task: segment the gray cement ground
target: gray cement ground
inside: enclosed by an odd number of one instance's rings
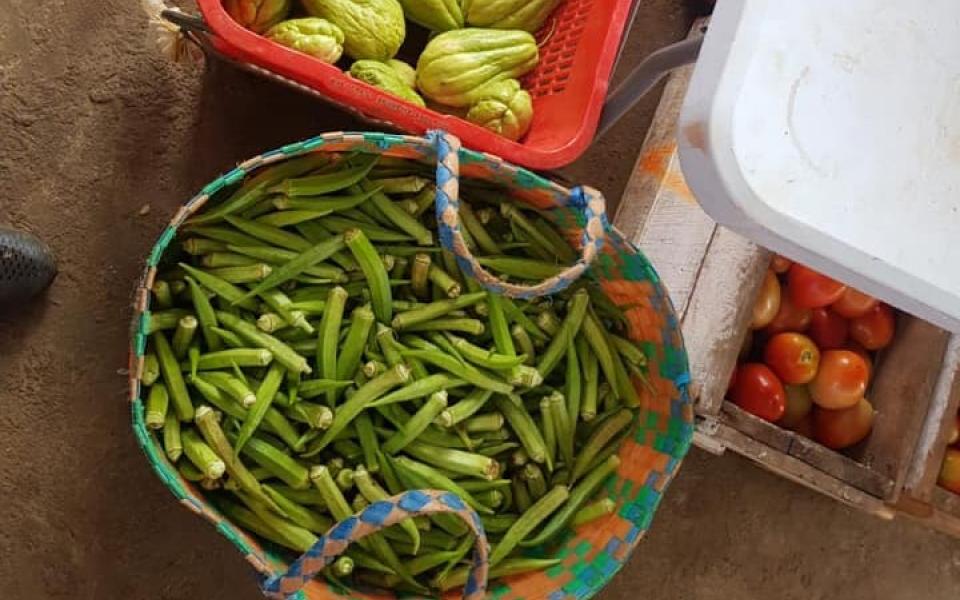
[[[353,126],[344,115],[291,92],[217,64],[205,73],[170,66],[143,46],[143,21],[134,0],[0,0],[0,221],[42,234],[60,256],[62,273],[42,303],[0,316],[0,598],[23,600],[152,599],[257,599],[250,569],[225,540],[178,505],[149,470],[130,433],[124,378],[131,291],[148,248],[178,204],[232,163],[278,145],[322,131]],[[960,543],[906,523],[885,523],[857,513],[757,469],[736,457],[713,458],[694,451],[667,496],[652,530],[627,567],[601,596],[605,600],[630,599],[942,599],[955,598],[960,576]],[[650,97],[618,131],[565,173],[604,190],[611,199],[620,196],[656,100]],[[639,23],[629,41],[624,68],[654,48],[682,36],[692,17],[678,0],[643,0]]]

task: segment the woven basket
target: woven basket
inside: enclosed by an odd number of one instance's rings
[[[156,436],[146,428],[140,380],[150,317],[150,291],[160,261],[180,226],[219,192],[239,182],[256,169],[306,153],[357,151],[438,163],[438,213],[442,243],[461,254],[457,259],[472,273],[469,257],[463,256],[457,224],[443,221],[457,205],[457,176],[485,180],[502,186],[519,200],[545,210],[565,235],[585,253],[581,263],[596,257],[585,276],[595,278],[611,301],[622,307],[628,320],[628,336],[643,346],[649,359],[649,387],[637,384],[643,403],[634,434],[619,449],[620,467],[603,489],[618,505],[614,513],[566,532],[557,554],[564,561],[547,571],[524,574],[491,582],[487,589],[482,580],[467,588],[465,595],[475,599],[485,594],[496,599],[587,598],[599,591],[619,570],[650,525],[661,498],[690,445],[693,431],[693,407],[688,394],[689,370],[679,325],[666,291],[648,260],[599,214],[592,213],[593,202],[575,202],[584,195],[583,189],[570,190],[492,156],[460,148],[458,142],[442,135],[423,137],[374,133],[329,133],[257,156],[211,182],[176,213],[150,253],[137,291],[130,360],[130,392],[134,432],[155,471],[181,503],[216,526],[244,555],[260,577],[260,584],[271,597],[284,597],[278,585],[300,580],[292,597],[312,600],[340,595],[355,598],[390,597],[381,592],[335,589],[323,579],[304,575],[304,565],[321,569],[338,539],[326,539],[327,545],[291,565],[224,518],[194,485],[184,480],[166,457]],[[478,541],[479,575],[485,575],[485,540]],[[553,281],[534,290],[538,293],[560,289],[570,281]],[[597,222],[602,223],[600,239],[591,241],[590,231]],[[528,289],[501,290],[509,295],[531,295]],[[574,275],[584,270],[586,265],[577,264]],[[433,493],[434,504],[444,500]],[[469,509],[460,516],[472,519]],[[455,497],[448,503],[459,508]],[[483,283],[483,273],[473,273]]]

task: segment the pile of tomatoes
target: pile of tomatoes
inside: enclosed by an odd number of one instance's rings
[[[830,448],[841,449],[854,445],[866,437],[872,428],[874,409],[865,397],[872,370],[872,353],[889,345],[895,333],[895,313],[890,307],[867,295],[802,265],[777,256],[772,261],[753,309],[751,328],[728,391],[728,399],[750,413],[812,438]]]

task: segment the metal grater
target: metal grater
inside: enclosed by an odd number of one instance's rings
[[[0,226],[0,305],[15,300],[23,300],[37,294],[48,286],[57,273],[56,261],[51,251],[43,242],[31,235]]]

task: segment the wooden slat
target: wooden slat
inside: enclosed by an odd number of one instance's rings
[[[850,455],[860,463],[894,482],[893,495],[884,499],[894,501],[901,489],[911,462],[915,446],[931,403],[935,384],[942,367],[949,334],[936,326],[911,316],[902,315],[898,320],[895,342],[889,347],[875,370],[869,398],[877,411],[872,432],[863,445]]]
[[[776,450],[728,426],[722,424],[717,428],[716,437],[721,440],[731,449],[755,462],[774,473],[828,496],[855,508],[886,519],[894,518],[894,510],[876,498],[796,458]]]
[[[921,433],[918,439],[911,464],[905,479],[904,486],[905,493],[920,501],[931,501],[946,448],[948,437],[960,404],[960,377],[956,377],[960,366],[960,336],[954,334],[949,341],[943,363]]]
[[[769,263],[770,253],[724,227],[718,227],[712,240],[683,319],[682,328],[689,356],[692,376],[698,387],[693,392],[697,399],[697,413],[705,415],[717,415],[721,409],[724,397],[751,315],[752,299],[756,296]]]

